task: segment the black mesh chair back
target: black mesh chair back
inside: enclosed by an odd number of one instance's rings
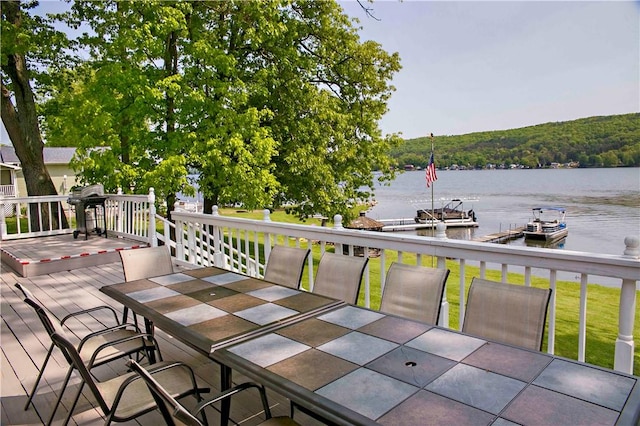
[[[264,274],[264,279],[271,282],[288,287],[298,289],[300,285],[305,264],[310,252],[310,249],[305,249],[280,245],[275,245],[271,250]]]
[[[313,293],[354,304],[357,303],[362,277],[366,266],[369,259],[365,257],[351,256],[325,252],[320,260],[317,271],[313,288]]]
[[[551,289],[546,289],[496,282],[478,278],[474,278],[470,286],[462,331],[492,340],[541,351],[548,305],[551,294]]]
[[[380,311],[432,324],[437,324],[446,283],[449,273],[449,269],[432,268],[415,265],[411,265],[393,262],[387,273],[381,301]]]
[[[167,246],[158,246],[156,247],[140,248],[128,250],[123,250],[119,251],[123,267],[126,282],[147,278],[170,274],[174,272],[171,255]]]

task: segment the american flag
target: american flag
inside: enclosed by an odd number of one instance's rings
[[[437,180],[436,170],[434,160],[434,156],[432,151],[430,157],[426,170],[426,182],[427,188],[429,187],[432,182]]]

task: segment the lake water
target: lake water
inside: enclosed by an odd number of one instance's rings
[[[479,223],[479,228],[447,230],[448,238],[471,239],[523,225],[532,217],[532,207],[557,206],[565,207],[568,235],[564,242],[555,248],[561,249],[605,254],[622,255],[625,248],[624,238],[631,235],[640,236],[640,168],[603,168],[599,169],[542,169],[438,171],[433,193],[434,205],[437,209],[445,202],[454,198],[463,199],[465,210],[474,209]],[[431,208],[431,188],[426,188],[425,171],[412,171],[401,174],[388,186],[376,184],[375,197],[377,204],[366,215],[375,219],[414,218],[417,208]],[[508,243],[514,245],[526,245],[523,238]],[[409,231],[431,236],[431,230]]]

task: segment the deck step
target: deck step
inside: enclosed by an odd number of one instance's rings
[[[120,262],[119,251],[138,248],[147,246],[147,244],[120,238],[92,238],[88,240],[80,239],[74,239],[70,234],[65,236],[45,237],[38,238],[41,250],[26,250],[25,240],[11,240],[3,241],[0,250],[0,259],[3,267],[8,267],[24,278],[89,267]]]

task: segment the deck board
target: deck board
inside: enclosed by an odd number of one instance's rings
[[[1,419],[2,425],[27,425],[40,424],[48,419],[68,367],[63,355],[56,349],[47,367],[32,406],[26,411],[22,410],[50,344],[49,339],[32,309],[23,302],[20,293],[14,286],[17,281],[25,286],[59,318],[71,312],[100,305],[110,305],[121,313],[121,306],[99,291],[100,287],[125,281],[120,262],[102,264],[30,277],[24,277],[0,263],[1,325],[1,378],[0,395],[2,408]],[[193,367],[200,382],[216,393],[219,389],[219,366],[208,358],[185,345],[158,329],[156,334],[164,359],[185,362]],[[263,420],[259,398],[251,392],[244,392],[233,398],[231,416],[232,424],[254,425]],[[71,425],[102,425],[104,420],[86,389],[72,416]],[[42,238],[20,241],[21,255],[53,257],[61,255],[58,244],[47,247]],[[75,374],[65,393],[53,424],[61,424],[66,415],[79,381]],[[109,322],[109,318],[98,313],[94,319],[85,318],[71,326],[76,337],[97,326]],[[272,390],[268,390],[269,401],[274,415],[287,415],[289,410],[288,401]],[[127,370],[124,363],[117,362],[92,370],[101,381]],[[159,413],[154,412],[126,424],[139,425],[156,425],[164,423]],[[214,409],[208,409],[207,414],[210,425],[219,425],[219,415]],[[316,424],[303,415],[296,414],[296,420],[304,424]],[[94,249],[100,249],[94,245],[110,239],[89,237]],[[239,382],[247,379],[236,373],[234,381]],[[187,405],[192,404],[187,397]]]

